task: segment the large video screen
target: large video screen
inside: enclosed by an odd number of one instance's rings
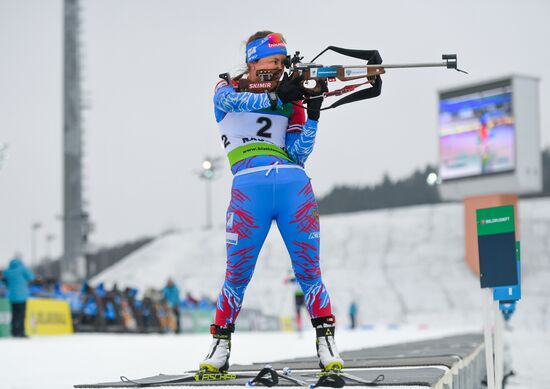
[[[515,170],[515,127],[512,103],[512,85],[508,82],[477,88],[471,88],[467,90],[444,93],[440,95],[439,110],[440,162],[439,172],[442,180],[446,180],[485,175]]]

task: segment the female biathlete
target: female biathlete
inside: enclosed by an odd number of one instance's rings
[[[320,235],[318,209],[310,181],[303,168],[305,162],[313,148],[320,112],[322,96],[307,100],[307,121],[303,107],[292,103],[307,98],[300,86],[300,78],[289,78],[284,76],[275,92],[267,93],[237,92],[235,80],[218,82],[214,97],[215,115],[234,178],[226,220],[227,266],[225,280],[217,302],[215,322],[211,327],[213,341],[206,357],[200,364],[200,370],[213,372],[226,371],[229,367],[231,336],[235,328],[235,321],[242,306],[245,290],[252,277],[257,258],[273,220],[275,220],[290,255],[294,273],[305,295],[306,306],[316,331],[316,345],[321,368],[327,370],[343,369],[343,364],[334,341],[335,319],[332,313],[329,296],[322,279],[319,264]],[[247,78],[251,82],[260,81],[255,73],[259,70],[283,70],[287,52],[283,35],[261,30],[250,37],[246,47]]]

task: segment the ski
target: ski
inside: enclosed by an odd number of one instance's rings
[[[131,379],[125,376],[120,376],[120,381],[114,382],[106,382],[94,384],[82,384],[74,385],[74,388],[105,388],[150,387],[162,385],[176,385],[180,384],[183,386],[197,384],[201,382],[216,381],[230,381],[240,379],[248,379],[256,377],[256,374],[250,373],[249,374],[237,372],[213,372],[191,371],[178,375],[172,375],[160,374],[156,376],[135,379]]]
[[[322,371],[317,374],[318,379],[316,383],[310,386],[310,389],[321,387],[326,387],[341,388],[345,386],[345,382],[341,375],[342,374],[341,370],[328,370],[326,371]]]
[[[251,374],[235,373],[227,371],[225,372],[198,372],[193,375],[193,380],[197,382],[208,381],[221,381],[237,379],[248,378],[252,376]]]
[[[248,388],[259,385],[274,386],[278,384],[279,379],[283,379],[291,382],[299,386],[306,387],[311,389],[319,387],[326,387],[341,388],[345,385],[345,381],[340,377],[339,372],[331,371],[312,373],[315,378],[310,382],[292,375],[292,370],[286,366],[282,371],[274,370],[270,365],[266,365],[258,374],[255,378],[249,380],[246,385]],[[268,374],[271,378],[265,379]]]
[[[114,382],[106,382],[94,384],[84,384],[74,385],[75,388],[115,388],[169,386],[179,385],[184,386],[193,386],[211,382],[227,381],[227,385],[243,385],[233,380],[247,380],[243,383],[248,387],[261,386],[271,387],[279,385],[281,380],[291,381],[294,385],[311,389],[322,387],[342,388],[346,384],[346,380],[368,386],[380,385],[385,377],[381,374],[371,381],[339,370],[329,371],[306,371],[298,370],[294,372],[288,367],[278,370],[273,369],[270,365],[267,365],[258,372],[237,372],[225,371],[221,372],[191,371],[178,375],[172,375],[160,374],[156,376],[135,379],[131,379],[125,376],[120,376],[120,381]]]
[[[247,381],[246,386],[248,388],[259,385],[270,387],[278,385],[281,374],[277,371],[273,369],[270,365],[266,365],[263,369],[260,370],[258,374],[254,377]]]
[[[307,385],[311,388],[322,387],[333,387],[340,388],[345,386],[346,380],[361,384],[367,386],[375,386],[379,385],[383,382],[385,378],[383,374],[379,374],[374,380],[368,380],[340,370],[331,370],[329,371],[323,371],[316,373],[317,381],[315,384]]]
[[[383,374],[379,374],[374,380],[366,380],[362,378],[353,375],[346,372],[342,372],[338,373],[340,376],[352,381],[363,384],[367,386],[373,386],[380,385],[382,381],[384,381],[385,378]]]
[[[282,369],[282,373],[280,377],[295,383],[301,386],[305,386],[309,387],[310,385],[305,381],[298,378],[292,376],[292,371],[290,368],[286,367]]]
[[[292,372],[287,366],[280,371],[273,369],[270,365],[266,365],[258,374],[257,376],[249,380],[246,385],[247,387],[252,388],[250,387],[261,385],[270,387],[278,384],[280,378],[291,382],[299,386],[307,387],[311,387],[311,384],[299,378],[292,376]],[[269,376],[269,378],[265,377]]]

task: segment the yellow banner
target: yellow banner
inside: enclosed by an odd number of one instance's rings
[[[27,299],[25,322],[25,326],[26,334],[30,336],[43,335],[64,335],[73,333],[73,328],[71,314],[68,302],[66,301],[50,299]]]
[[[280,320],[280,327],[282,331],[287,332],[292,332],[294,331],[293,318],[290,316],[283,316],[279,318]]]

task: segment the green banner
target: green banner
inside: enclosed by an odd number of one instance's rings
[[[180,324],[182,333],[199,333],[210,332],[210,326],[214,320],[214,311],[210,310],[196,309],[198,310],[181,311],[180,316]]]
[[[210,326],[214,321],[214,311],[210,310],[198,310],[192,312],[192,316],[194,327],[194,332],[206,332],[206,333],[210,332]]]
[[[11,305],[7,299],[0,298],[0,337],[7,337],[11,335]]]
[[[476,210],[477,232],[478,236],[482,236],[498,234],[515,232],[514,213],[514,207],[510,205],[480,209]]]
[[[501,206],[481,209],[476,209],[476,216],[478,239],[479,265],[480,271],[480,286],[483,288],[494,288],[514,285],[518,284],[518,273],[517,250],[515,233],[514,212],[514,207],[510,205]]]

